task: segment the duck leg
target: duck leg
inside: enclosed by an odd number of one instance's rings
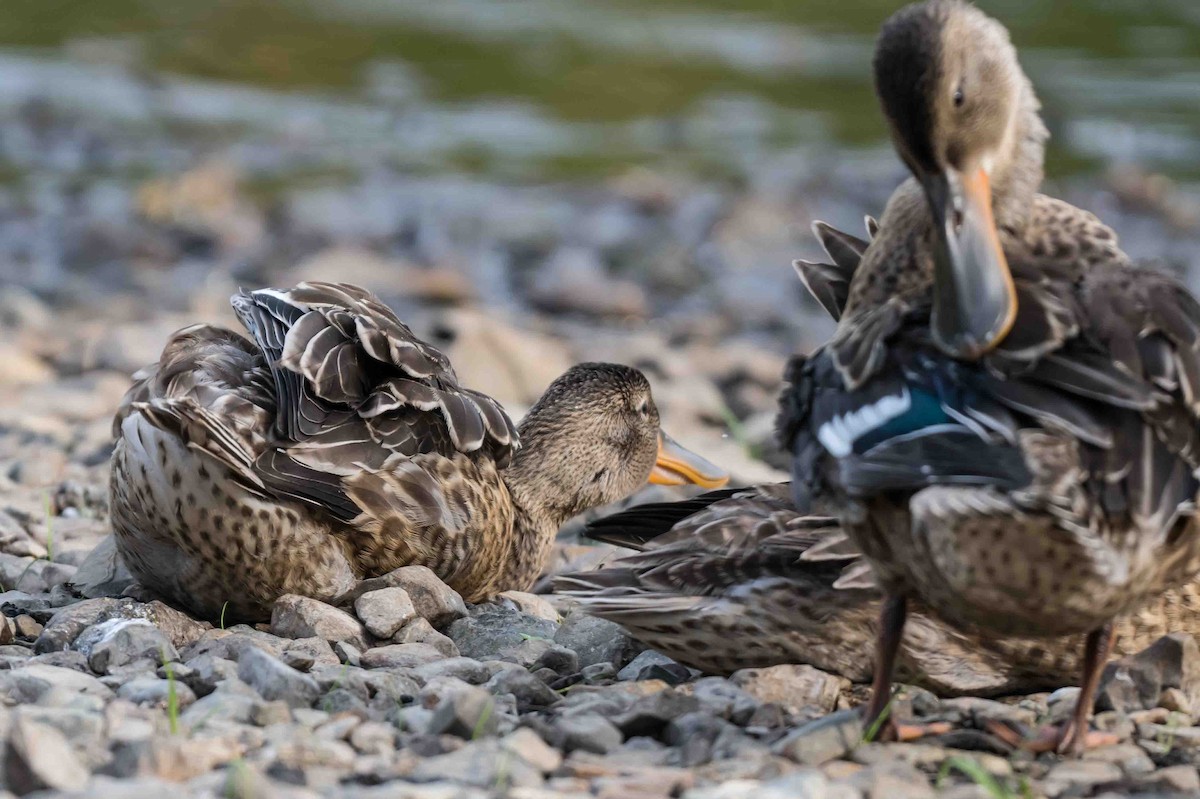
[[[1114,639],[1113,627],[1111,623],[1089,633],[1086,638],[1084,662],[1080,693],[1075,706],[1072,719],[1062,728],[1062,732],[1055,748],[1061,754],[1077,755],[1082,753],[1089,743],[1089,721],[1103,669],[1110,655]]]
[[[894,667],[902,639],[907,613],[907,600],[905,596],[888,593],[882,602],[877,635],[871,697],[865,712],[864,723],[867,730],[877,729],[879,734],[876,738],[895,740],[900,735],[890,714],[890,707]]]

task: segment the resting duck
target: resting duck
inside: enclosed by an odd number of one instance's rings
[[[206,324],[174,333],[157,364],[139,373],[116,416],[110,510],[117,549],[141,585],[201,617],[256,620],[268,617],[274,600],[287,592],[332,600],[359,580],[407,565],[426,565],[473,603],[507,590],[526,590],[540,573],[561,523],[587,509],[625,497],[646,482],[717,487],[727,480],[722,471],[662,434],[649,383],[638,370],[614,364],[588,363],[575,366],[555,381],[516,428],[495,400],[460,385],[445,355],[416,337],[381,301],[363,289],[344,284],[304,283],[287,290],[266,289],[234,295],[233,308],[252,338]]]
[[[881,594],[872,574],[833,516],[801,513],[793,502],[789,483],[710,492],[684,501],[640,505],[593,522],[584,532],[589,538],[640,551],[614,560],[598,570],[559,576],[556,591],[577,598],[585,611],[620,624],[634,638],[684,664],[708,673],[727,674],[740,669],[801,662],[860,683],[870,681]],[[944,696],[1024,694],[1061,687],[1077,679],[1082,663],[1074,636],[1045,639],[990,635],[956,629],[914,601],[897,658],[897,672],[906,683],[919,685]],[[1200,585],[1193,583],[1165,594],[1115,623],[1114,655],[1134,654],[1169,632],[1200,633]]]
[[[1133,267],[1110,229],[1086,212],[1038,193],[1045,135],[1034,93],[1003,27],[963,1],[933,0],[903,8],[884,25],[873,60],[876,85],[897,149],[914,176],[894,193],[850,283],[843,313],[832,341],[806,358],[793,359],[781,405],[780,437],[793,455],[793,499],[802,511],[828,499],[842,527],[871,566],[883,594],[869,721],[884,718],[910,599],[956,628],[984,636],[1049,637],[1086,634],[1080,696],[1071,722],[1056,732],[1053,743],[1064,753],[1082,750],[1099,674],[1110,649],[1114,617],[1132,612],[1191,580],[1200,568],[1200,531],[1194,518],[1200,460],[1200,304],[1172,277]]]

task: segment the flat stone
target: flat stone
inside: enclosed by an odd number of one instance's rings
[[[831,714],[794,730],[771,747],[774,752],[803,765],[819,765],[833,759],[843,757],[861,743],[864,732],[860,714],[857,710],[846,710]]]
[[[511,787],[536,787],[543,783],[541,772],[535,767],[505,748],[497,740],[469,741],[461,748],[450,753],[421,759],[411,773],[411,778],[417,782],[443,779],[447,775],[454,775],[456,781],[464,784],[504,792]]]
[[[740,670],[731,675],[730,682],[744,690],[761,703],[773,702],[795,712],[807,707],[813,707],[828,713],[834,709],[843,690],[848,689],[851,684],[845,678],[829,674],[807,665],[779,665],[772,667]]]
[[[10,733],[5,763],[7,783],[13,790],[22,795],[38,790],[79,791],[87,784],[89,774],[62,733],[52,727],[25,718],[17,717]]]
[[[409,643],[407,644],[396,644],[376,647],[363,652],[360,658],[360,665],[367,669],[408,669],[440,661],[444,658],[443,654],[432,645],[421,643]]]
[[[285,595],[277,600],[272,610],[271,630],[275,635],[294,639],[318,637],[330,643],[346,641],[360,650],[366,650],[366,630],[353,616],[330,605],[311,598],[294,595]]]
[[[174,694],[177,709],[183,709],[195,702],[197,697],[187,684],[175,680],[173,687],[171,681],[154,677],[140,677],[126,682],[117,689],[117,696],[140,705],[167,708],[172,694]]]
[[[311,707],[321,692],[317,682],[311,677],[290,667],[265,652],[254,648],[244,653],[238,664],[238,677],[253,688],[265,699],[269,701],[277,700],[286,702],[290,707]]]
[[[406,591],[398,587],[388,587],[364,593],[355,600],[354,605],[356,614],[367,630],[380,639],[390,638],[417,616],[417,612]]]
[[[557,627],[551,622],[505,607],[493,605],[484,605],[473,609],[470,616],[457,620],[447,628],[446,633],[453,641],[463,655],[481,660],[494,658],[532,639],[541,639],[548,642],[554,637]]]
[[[5,672],[0,672],[0,689],[6,690],[18,703],[36,703],[48,692],[54,689],[60,689],[72,693],[79,693],[106,698],[112,696],[112,691],[95,677],[72,669],[49,665],[37,664],[30,664],[20,668]]]

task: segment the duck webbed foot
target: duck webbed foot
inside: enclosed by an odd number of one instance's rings
[[[1037,753],[1053,751],[1063,755],[1078,756],[1087,749],[1105,746],[1119,742],[1119,737],[1111,733],[1090,730],[1088,722],[1095,700],[1101,674],[1110,653],[1114,639],[1112,625],[1109,624],[1088,634],[1085,645],[1085,653],[1080,692],[1070,720],[1061,725],[1044,728],[1032,739],[1023,738],[1015,729],[1001,722],[993,722],[988,725],[988,731],[1013,746]]]

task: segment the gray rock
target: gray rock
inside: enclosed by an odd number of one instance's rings
[[[178,709],[183,709],[195,702],[197,697],[187,684],[175,680],[173,688],[170,680],[153,677],[140,677],[126,682],[117,689],[118,696],[140,705],[167,708],[173,691]]]
[[[464,686],[444,699],[434,711],[427,730],[429,734],[448,734],[469,740],[494,735],[498,727],[499,717],[495,698],[484,689],[474,686]]]
[[[553,635],[554,642],[577,653],[581,667],[604,663],[617,665],[633,647],[632,641],[622,628],[615,623],[579,612],[575,612],[569,615]]]
[[[474,607],[470,616],[457,620],[448,627],[446,632],[464,656],[482,660],[498,657],[507,650],[514,649],[526,641],[537,638],[551,640],[557,628],[553,623],[506,607],[491,605]]]
[[[242,625],[238,625],[225,630],[212,630],[182,651],[182,657],[187,660],[206,654],[226,660],[237,661],[247,649],[257,649],[265,651],[274,656],[281,656],[289,640]]]
[[[619,728],[626,738],[637,736],[657,736],[670,721],[687,713],[692,713],[700,708],[699,701],[693,696],[668,688],[635,701],[632,706],[612,719],[613,723]]]
[[[868,767],[852,775],[847,782],[869,797],[888,797],[888,799],[933,799],[935,793],[927,777],[913,766],[900,762],[892,762]]]
[[[534,664],[534,668],[546,668],[561,676],[577,675],[580,671],[579,657],[574,651],[559,645],[551,645],[541,653]]]
[[[502,750],[512,753],[545,775],[557,770],[563,761],[562,755],[554,748],[550,746],[536,733],[532,730],[527,728],[521,728],[514,731],[500,740]]]
[[[736,779],[716,785],[690,789],[683,794],[683,799],[743,799],[750,796],[756,799],[858,799],[859,793],[845,786],[843,791],[832,790],[828,780],[821,772],[813,769],[797,772],[765,782],[752,779]],[[880,799],[886,795],[880,794]]]
[[[1069,788],[1079,789],[1119,781],[1122,777],[1121,769],[1114,764],[1100,761],[1068,760],[1053,766],[1043,779],[1043,789],[1048,795],[1058,796]]]
[[[237,664],[232,661],[216,657],[210,654],[205,654],[189,659],[177,673],[177,678],[188,685],[198,697],[206,696],[214,691],[224,681],[237,676]]]
[[[34,664],[0,673],[0,690],[4,690],[18,703],[36,703],[51,690],[58,689],[72,693],[78,693],[105,698],[112,696],[112,691],[93,676],[70,669],[48,665]]]
[[[428,620],[418,616],[407,624],[392,637],[392,643],[398,644],[413,643],[423,643],[432,646],[447,658],[457,657],[460,653],[457,647],[451,639],[436,630]]]
[[[492,672],[483,664],[473,658],[461,657],[453,657],[419,666],[412,671],[420,679],[426,681],[442,676],[451,676],[462,680],[467,683],[479,685],[487,682],[492,676]]]
[[[181,714],[180,720],[183,725],[194,732],[226,722],[245,724],[251,723],[255,708],[263,702],[253,695],[241,692],[226,682],[217,690],[197,700]]]
[[[586,712],[561,718],[554,725],[556,733],[562,736],[561,747],[568,752],[578,750],[600,754],[605,754],[620,747],[623,740],[622,732],[606,718],[598,713]]]
[[[272,612],[271,629],[274,634],[286,638],[296,639],[314,637],[319,637],[329,642],[346,641],[360,650],[366,650],[366,636],[364,627],[350,614],[317,600],[296,595],[286,595],[277,599]]]
[[[826,716],[792,731],[773,746],[773,751],[803,765],[817,765],[846,755],[862,741],[864,730],[859,712],[855,710],[846,710]]]
[[[506,748],[497,740],[471,741],[455,751],[421,760],[411,773],[411,779],[420,782],[440,780],[454,774],[455,782],[505,793],[514,788],[530,788],[542,786],[543,780],[540,771]]]
[[[22,795],[38,790],[79,791],[87,784],[89,774],[62,733],[52,727],[38,723],[28,718],[18,717],[14,722],[9,738],[5,761],[7,785]]]
[[[677,685],[687,681],[695,674],[700,674],[666,656],[653,650],[644,650],[617,673],[617,680],[630,681],[660,679],[671,685]]]
[[[308,671],[317,665],[338,665],[343,662],[328,641],[317,637],[293,640],[282,652],[281,659],[290,666],[300,671]],[[336,642],[340,645],[348,645],[343,642]]]
[[[417,616],[417,612],[406,591],[398,587],[388,587],[366,592],[354,601],[355,613],[370,633],[381,639],[390,638]]]
[[[562,698],[538,678],[526,671],[511,670],[499,673],[491,678],[486,687],[494,694],[512,694],[516,700],[518,711],[522,713],[537,709],[544,709],[557,703]]]
[[[76,647],[87,655],[90,668],[98,674],[108,674],[121,667],[140,661],[145,661],[158,665],[170,660],[178,660],[178,654],[172,643],[159,629],[149,622],[141,619],[113,619],[101,623],[83,632],[75,643]]]
[[[75,587],[86,597],[91,598],[119,596],[136,581],[125,566],[116,549],[115,540],[112,535],[106,535],[80,565],[72,581]]]
[[[238,677],[253,688],[266,700],[278,700],[286,702],[292,707],[311,707],[321,692],[317,682],[311,677],[286,665],[270,655],[257,649],[250,649],[244,653],[238,664]]]
[[[364,593],[388,587],[401,588],[406,592],[418,615],[431,623],[438,630],[467,614],[466,606],[460,595],[444,583],[429,569],[423,566],[406,566],[379,577],[363,581],[341,601],[354,601]]]
[[[741,726],[746,725],[760,704],[758,700],[742,689],[719,677],[707,677],[692,683],[692,693],[706,710]]]
[[[442,660],[444,655],[429,644],[417,643],[396,644],[372,648],[361,654],[360,665],[366,669],[405,669],[417,667]]]
[[[1191,707],[1200,707],[1200,649],[1192,636],[1184,633],[1173,633],[1159,639],[1144,650],[1108,664],[1102,676],[1096,706],[1100,710],[1118,710],[1126,713],[1156,707],[1164,689],[1178,689]]]

